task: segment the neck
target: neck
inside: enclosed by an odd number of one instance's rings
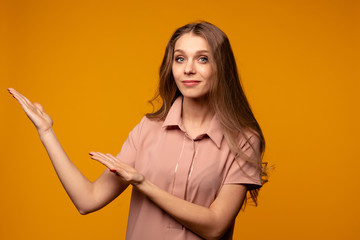
[[[191,128],[195,127],[200,130],[203,131],[207,128],[214,114],[213,110],[209,107],[208,99],[204,97],[205,98],[196,99],[183,97],[182,112],[182,120],[185,127],[189,126],[190,127],[191,125]]]

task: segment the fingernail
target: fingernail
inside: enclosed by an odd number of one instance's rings
[[[111,172],[116,172],[116,170],[114,169],[110,169]]]

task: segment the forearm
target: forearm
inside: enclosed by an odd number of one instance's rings
[[[149,198],[153,202],[187,228],[204,238],[209,239],[216,239],[220,238],[229,226],[229,222],[222,219],[218,213],[210,208],[205,207],[180,199],[156,186],[147,180],[144,180],[141,184],[135,185],[136,188]]]
[[[39,133],[40,138],[48,154],[56,172],[63,186],[76,207],[80,212],[87,207],[88,204],[93,191],[93,185],[76,167],[71,161],[68,157],[57,138],[53,130],[51,129],[44,133]]]
[[[226,184],[222,186],[215,199],[208,208],[181,199],[165,191],[153,184],[134,168],[124,163],[110,154],[105,154],[97,152],[90,152],[92,158],[100,162],[117,173],[118,178],[130,184],[146,196],[159,207],[187,228],[197,234],[206,239],[220,239],[226,232],[234,221],[240,209],[247,192],[246,186],[239,184]]]

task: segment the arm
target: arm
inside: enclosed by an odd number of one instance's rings
[[[26,97],[22,95],[14,89],[9,89],[10,94],[17,100],[27,115],[34,124],[39,134],[41,140],[48,154],[56,172],[63,186],[76,207],[81,214],[85,214],[99,209],[106,205],[122,192],[127,186],[129,185],[121,181],[113,174],[106,170],[95,182],[90,182],[76,167],[67,156],[56,136],[52,128],[53,122],[49,115],[45,113],[43,107],[38,103],[31,103]]]
[[[138,189],[157,205],[186,227],[197,234],[206,239],[220,239],[226,232],[235,219],[240,209],[247,191],[246,187],[243,185],[224,185],[220,191],[219,194],[209,208],[197,205],[179,198],[178,198],[163,190],[146,180],[135,186]]]
[[[117,178],[112,173],[107,170],[104,171],[100,177],[93,182],[90,182],[76,167],[70,160],[57,139],[54,132],[52,130],[48,132],[40,134],[40,138],[48,154],[61,183],[75,206],[81,214],[86,214],[97,210],[105,206],[118,196],[122,192],[125,190],[128,185]]]
[[[209,208],[197,205],[174,196],[171,194],[161,189],[144,178],[144,176],[135,169],[118,160],[117,158],[109,154],[104,154],[95,152],[91,152],[91,157],[96,160],[102,163],[113,171],[118,175],[120,181],[124,181],[131,184],[145,195],[158,206],[190,230],[204,238],[209,239],[219,239],[228,229],[235,219],[240,209],[246,195],[247,190],[246,186],[235,184],[224,185],[216,198]]]

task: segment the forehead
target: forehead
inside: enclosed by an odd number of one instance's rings
[[[187,33],[183,35],[176,41],[174,50],[177,51],[181,50],[182,51],[188,52],[207,51],[211,51],[210,47],[207,41],[207,40],[200,36],[196,35],[195,35],[192,33]]]

